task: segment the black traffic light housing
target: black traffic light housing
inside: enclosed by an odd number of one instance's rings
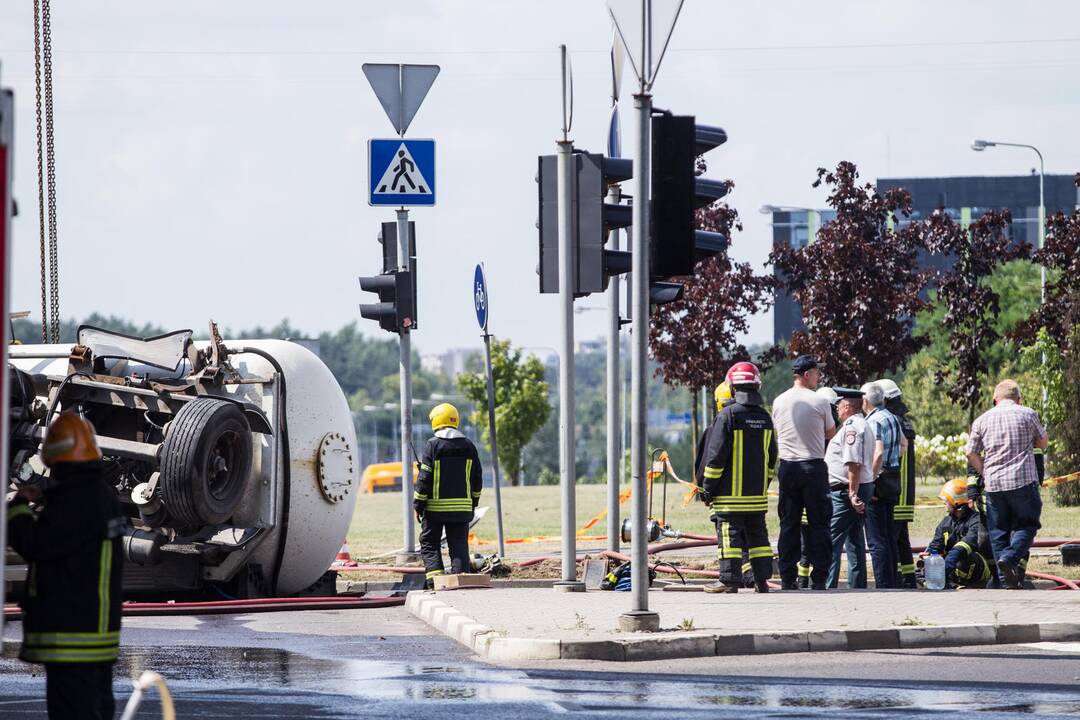
[[[666,278],[692,275],[697,262],[726,250],[728,240],[723,234],[696,229],[695,211],[723,198],[729,190],[729,183],[697,177],[697,157],[727,141],[726,131],[717,127],[697,125],[693,116],[679,116],[665,112],[652,116],[652,199],[651,214],[652,234],[650,270],[653,277]]]
[[[362,318],[378,321],[382,329],[399,334],[416,328],[413,321],[413,296],[414,292],[412,274],[407,271],[394,270],[379,275],[359,278],[360,286],[363,291],[376,293],[379,298],[379,303],[359,305]]]
[[[382,222],[378,241],[382,245],[383,265],[383,273],[389,273],[397,270],[399,266],[398,259],[399,244],[397,234],[397,222]],[[415,222],[409,220],[408,224],[409,240],[409,256],[408,269],[411,275],[410,281],[411,289],[411,321],[410,330],[416,330],[418,326],[418,314],[417,291],[418,280],[416,260],[416,243]]]
[[[606,202],[609,186],[631,179],[633,172],[633,161],[628,159],[607,158],[599,154],[576,150],[572,156],[573,198],[571,244],[574,252],[575,296],[580,297],[605,290],[611,276],[630,271],[631,256],[629,252],[605,249],[609,231],[631,226],[633,209],[628,205]],[[537,181],[539,186],[539,276],[541,293],[557,293],[559,289],[557,155],[539,157]]]

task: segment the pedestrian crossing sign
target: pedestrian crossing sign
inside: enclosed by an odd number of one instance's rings
[[[435,202],[435,141],[431,139],[394,139],[369,139],[369,204],[375,206],[433,206]]]

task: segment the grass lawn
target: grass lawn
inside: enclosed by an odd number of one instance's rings
[[[372,495],[361,495],[348,533],[348,542],[354,558],[387,560],[386,556],[402,546],[401,493],[379,493]],[[502,492],[505,537],[509,539],[559,535],[560,499],[558,486],[505,487]],[[669,526],[685,532],[711,535],[715,530],[702,503],[694,502],[683,508],[683,488],[672,482],[668,487],[666,520]],[[1054,502],[1049,491],[1044,491],[1041,538],[1071,538],[1080,536],[1080,508],[1059,507]],[[591,518],[606,508],[606,485],[579,485],[576,492],[577,528],[581,527]],[[475,529],[478,542],[473,545],[473,551],[488,554],[495,552],[496,528],[493,491],[487,487],[480,504],[492,507]],[[926,545],[944,512],[939,503],[928,507],[918,506],[910,532],[913,544]],[[533,557],[558,552],[559,544],[556,538],[548,541],[506,545],[509,558]],[[1042,558],[1033,561],[1032,569],[1072,577],[1080,577],[1080,568],[1063,568],[1060,564],[1050,565]],[[776,498],[772,496],[767,517],[770,539],[775,543],[778,530]],[[935,482],[917,487],[920,499],[937,503],[936,496],[941,484]],[[653,516],[662,517],[662,489],[658,484],[654,500]],[[579,540],[578,549],[603,549],[604,541]],[[602,520],[585,534],[599,536],[606,535],[606,521]],[[630,513],[630,500],[622,506],[623,518]]]

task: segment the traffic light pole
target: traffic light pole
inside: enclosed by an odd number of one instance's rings
[[[574,380],[574,339],[573,306],[574,294],[573,219],[574,201],[573,144],[564,133],[563,139],[557,142],[558,212],[560,335],[559,390],[560,400],[560,479],[561,501],[561,580],[553,585],[557,591],[572,592],[585,591],[584,583],[577,581],[576,558],[576,523],[575,490],[576,476]]]
[[[621,477],[622,439],[621,405],[620,390],[621,386],[620,367],[620,338],[619,279],[616,275],[610,282],[607,291],[609,322],[607,345],[607,550],[618,553],[620,546],[620,508],[619,501]],[[618,229],[609,232],[608,248],[616,251],[620,250],[620,233]],[[614,185],[609,189],[608,202],[616,204],[620,201],[621,194],[618,186]]]
[[[632,256],[632,284],[629,291],[632,299],[631,388],[631,481],[632,485],[631,578],[632,609],[619,617],[619,628],[624,631],[654,631],[659,629],[659,615],[648,608],[649,571],[648,562],[648,541],[646,530],[648,506],[647,489],[647,411],[646,385],[649,308],[649,286],[651,147],[652,97],[644,88],[634,96],[634,115],[636,119],[638,145],[634,165]]]
[[[401,442],[402,474],[402,508],[404,523],[403,551],[398,558],[398,562],[410,562],[417,560],[415,521],[413,507],[413,460],[410,449],[412,433],[411,343],[411,336],[408,330],[402,329],[399,333],[400,434]],[[399,245],[399,269],[408,271],[410,259],[408,209],[403,207],[396,210],[397,234]]]

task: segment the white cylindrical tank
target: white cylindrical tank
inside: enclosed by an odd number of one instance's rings
[[[295,342],[272,340],[229,340],[224,343],[232,351],[246,348],[264,353],[238,352],[229,355],[229,362],[245,380],[270,379],[279,369],[285,381],[277,386],[258,384],[225,385],[223,394],[260,406],[273,425],[278,416],[273,400],[284,393],[284,429],[278,424],[272,437],[255,433],[255,456],[250,482],[237,514],[247,528],[257,523],[271,527],[245,554],[244,565],[258,564],[268,591],[284,596],[306,589],[327,571],[346,535],[354,511],[358,487],[355,427],[347,401],[331,371],[315,354]],[[67,374],[71,345],[15,345],[10,348],[10,362],[21,371],[61,378]],[[177,374],[132,363],[126,371],[175,378]],[[199,348],[207,349],[207,342],[195,342]],[[109,434],[108,428],[97,428],[100,434]]]
[[[282,490],[276,527],[253,554],[253,560],[265,568],[276,568],[278,596],[296,593],[311,585],[328,569],[344,540],[353,515],[358,489],[358,480],[355,431],[348,403],[338,383],[325,364],[313,353],[299,344],[280,340],[232,341],[225,341],[229,348],[249,347],[265,351],[277,361],[285,378],[284,386],[288,441],[288,470]],[[266,359],[253,354],[231,355],[231,364],[243,375],[266,377],[275,371]],[[284,468],[284,457],[279,455],[280,467]]]

